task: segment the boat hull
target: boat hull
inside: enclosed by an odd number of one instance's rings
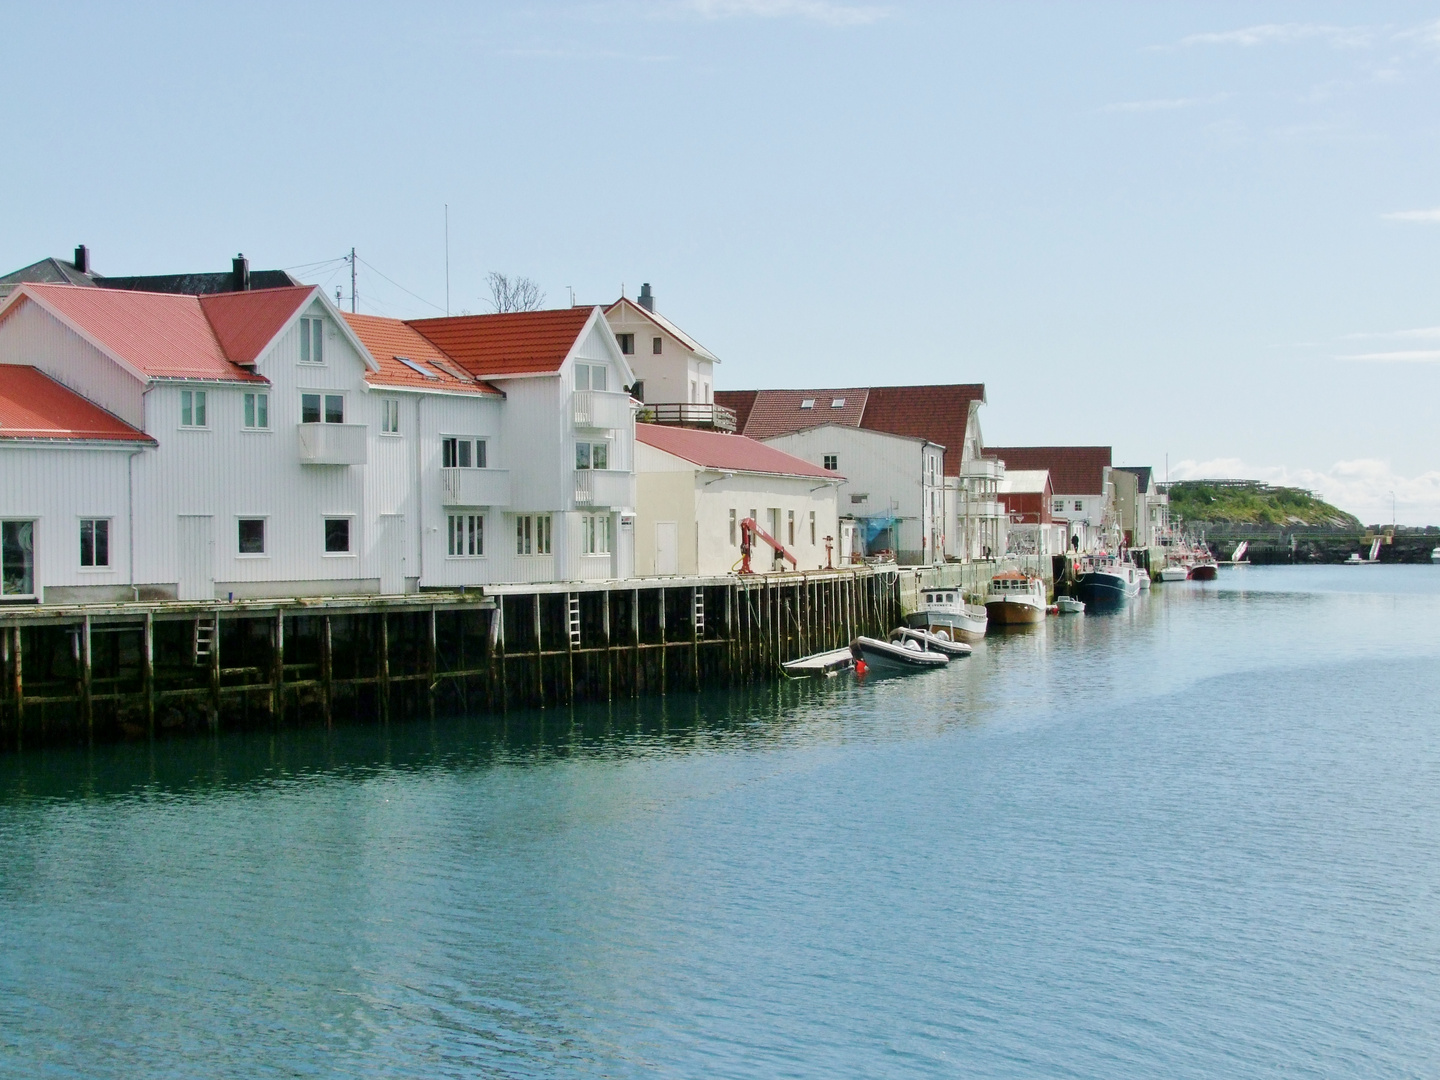
[[[1163,582],[1174,582],[1187,580],[1189,574],[1188,569],[1182,566],[1175,565],[1168,566],[1161,570],[1159,574],[1159,580]]]
[[[1215,580],[1218,575],[1218,566],[1213,563],[1200,563],[1190,568],[1188,575],[1190,580],[1205,581]]]
[[[1121,575],[1093,572],[1079,576],[1073,591],[1077,597],[1092,607],[1116,606],[1124,604],[1139,594],[1139,580],[1128,580]]]
[[[862,636],[853,640],[850,647],[852,655],[857,662],[863,660],[870,669],[879,672],[910,672],[946,666],[950,658],[938,651],[928,652],[904,647],[876,639]]]
[[[1029,625],[1043,623],[1046,617],[1045,607],[1040,604],[1017,599],[989,600],[986,605],[989,623],[993,625],[1011,626],[1016,625]]]
[[[967,657],[973,652],[969,644],[933,635],[921,628],[903,627],[892,632],[891,643],[903,644],[905,640],[916,640],[925,651],[936,651],[952,658]]]

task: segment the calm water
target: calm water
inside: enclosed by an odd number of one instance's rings
[[[951,670],[864,684],[844,678],[753,693],[570,712],[243,737],[0,758],[0,1074],[33,1077],[624,1076],[1369,1077],[1440,1076],[1440,567],[1223,569],[1219,583],[1160,586],[1121,615],[1050,620],[1048,626],[991,640]]]

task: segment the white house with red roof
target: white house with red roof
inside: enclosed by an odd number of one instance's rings
[[[624,297],[605,308],[606,318],[635,376],[634,395],[646,405],[645,415],[653,422],[701,427],[732,432],[736,430],[734,411],[714,404],[714,368],[721,360],[656,309],[653,294],[647,282],[636,300]]]
[[[736,435],[676,426],[636,425],[637,509],[635,531],[635,561],[638,574],[720,576],[731,572],[740,561],[740,522],[749,516],[796,557],[800,571],[840,564],[837,488],[846,478],[760,442]],[[752,554],[753,570],[790,569],[789,563],[777,564],[763,545]]]

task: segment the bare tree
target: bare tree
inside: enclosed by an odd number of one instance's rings
[[[490,302],[497,313],[530,311],[540,308],[546,298],[534,280],[524,276],[511,277],[505,274],[491,271],[486,278],[491,292]]]

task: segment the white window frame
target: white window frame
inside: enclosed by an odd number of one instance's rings
[[[610,471],[610,440],[591,441],[581,440],[576,442],[576,463],[575,467],[577,471]],[[605,463],[602,467],[595,464],[596,453],[598,449],[604,454]],[[581,466],[579,454],[582,447],[588,448],[586,455],[586,464]]]
[[[553,554],[553,514],[540,514],[516,515],[516,553],[517,557],[526,557],[549,556]]]
[[[181,389],[180,394],[180,420],[179,427],[184,430],[208,430],[208,391],[203,389]],[[190,414],[190,421],[186,422],[187,409]],[[196,422],[197,414],[201,419]]]
[[[829,471],[838,471],[838,454],[824,454],[822,457],[822,467]]]
[[[268,541],[269,537],[268,520],[268,515],[252,514],[236,515],[235,521],[236,551],[236,557],[240,559],[252,560],[259,559],[268,559],[270,555]],[[261,552],[245,552],[240,550],[240,528],[243,521],[261,521]]]
[[[588,556],[601,556],[608,557],[611,553],[611,538],[610,515],[605,513],[582,514],[582,554]]]
[[[28,598],[36,596],[35,588],[39,579],[38,538],[41,523],[35,518],[14,517],[0,519],[0,545],[3,545],[3,528],[9,525],[30,525],[30,562],[31,592],[15,593],[5,591],[3,572],[3,546],[0,546],[0,595],[8,597],[24,597]]]
[[[302,389],[300,393],[301,399],[301,423],[345,424],[345,417],[349,412],[346,399],[347,395],[343,392],[332,392],[328,390]],[[304,421],[304,399],[308,396],[314,396],[320,398],[319,420],[313,421]],[[328,420],[328,406],[330,398],[340,400],[341,419],[337,421]]]
[[[381,434],[398,437],[401,433],[399,416],[400,399],[385,397],[380,399],[382,413]]]
[[[324,352],[324,321],[320,316],[302,316],[299,321],[300,335],[300,363],[310,366],[321,366],[325,365]]]
[[[480,513],[447,514],[447,558],[469,560],[485,558],[485,514]]]
[[[325,514],[322,518],[322,531],[321,540],[322,556],[326,558],[356,558],[358,554],[356,550],[356,531],[354,527],[356,515],[352,514]],[[343,551],[331,551],[326,549],[328,525],[332,521],[347,521],[347,549]]]
[[[248,391],[242,395],[242,430],[258,432],[271,430],[269,419],[268,392]],[[263,418],[264,422],[258,422]]]
[[[114,565],[111,559],[112,518],[108,516],[87,516],[78,518],[80,548],[78,565],[81,572],[90,573],[106,573],[114,571]],[[105,534],[106,563],[98,563],[94,561],[94,532],[95,526],[103,523]],[[88,565],[84,560],[85,528],[88,523],[92,530],[91,546],[92,560]]]
[[[488,437],[441,435],[442,468],[488,469]],[[461,452],[461,447],[470,447],[471,464],[461,464],[461,458],[466,455]],[[448,465],[446,461],[453,447],[454,453]]]

